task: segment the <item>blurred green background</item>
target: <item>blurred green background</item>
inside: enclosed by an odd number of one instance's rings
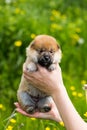
[[[13,103],[17,100],[16,95],[19,84],[21,78],[23,61],[25,61],[25,49],[29,44],[35,37],[37,35],[41,34],[45,34],[50,35],[56,38],[60,45],[62,50],[63,55],[62,60],[60,65],[62,69],[64,82],[70,97],[77,110],[85,121],[87,121],[87,108],[85,96],[85,91],[82,90],[83,85],[87,83],[87,0],[48,0],[50,1],[44,0],[36,0],[38,1],[32,0],[0,0],[0,121],[1,123],[0,130],[28,130],[29,128],[32,130],[64,130],[65,128],[60,124],[51,121],[35,119],[31,119],[23,116],[17,113],[13,114],[13,117],[10,116],[15,107]],[[11,118],[14,119],[13,124],[10,120]],[[32,122],[34,124],[32,127]],[[84,103],[84,108],[83,106]]]

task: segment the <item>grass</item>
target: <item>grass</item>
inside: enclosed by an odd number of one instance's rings
[[[60,65],[62,69],[64,83],[66,87],[68,93],[75,107],[83,119],[87,122],[87,104],[85,92],[82,88],[84,84],[87,84],[87,30],[86,32],[87,24],[87,4],[86,0],[81,1],[81,0],[74,1],[67,0],[66,2],[63,0],[50,0],[47,4],[47,0],[37,0],[37,2],[34,0],[20,0],[10,1],[10,3],[6,3],[5,0],[1,0],[0,3],[0,50],[1,48],[0,55],[0,111],[0,130],[29,130],[27,129],[36,130],[65,130],[63,124],[52,121],[40,119],[30,118],[24,116],[16,112],[15,113],[15,108],[14,103],[17,99],[16,95],[19,84],[21,78],[22,70],[22,65],[24,61],[25,57],[25,49],[35,36],[39,34],[46,34],[51,35],[55,37],[59,43],[61,47],[63,55],[62,60]]]

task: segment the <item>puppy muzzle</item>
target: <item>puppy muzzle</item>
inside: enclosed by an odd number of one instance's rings
[[[52,61],[53,61],[51,56],[49,54],[45,54],[41,56],[40,55],[38,62],[41,66],[45,67],[49,67],[52,63]]]

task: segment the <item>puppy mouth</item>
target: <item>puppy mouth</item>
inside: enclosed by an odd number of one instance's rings
[[[39,58],[38,62],[41,66],[45,67],[49,67],[52,63],[52,58],[48,55],[44,55],[40,57]]]

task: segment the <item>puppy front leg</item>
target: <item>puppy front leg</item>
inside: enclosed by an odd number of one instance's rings
[[[27,113],[32,114],[35,112],[35,103],[29,94],[25,91],[24,92],[22,91],[20,92],[18,92],[18,96],[19,102],[21,106],[23,109],[23,111],[24,109]]]
[[[33,72],[37,70],[37,67],[35,63],[33,62],[29,62],[31,63],[28,63],[26,68],[28,72]]]
[[[49,71],[52,71],[56,69],[56,65],[55,64],[51,64],[48,68]]]

